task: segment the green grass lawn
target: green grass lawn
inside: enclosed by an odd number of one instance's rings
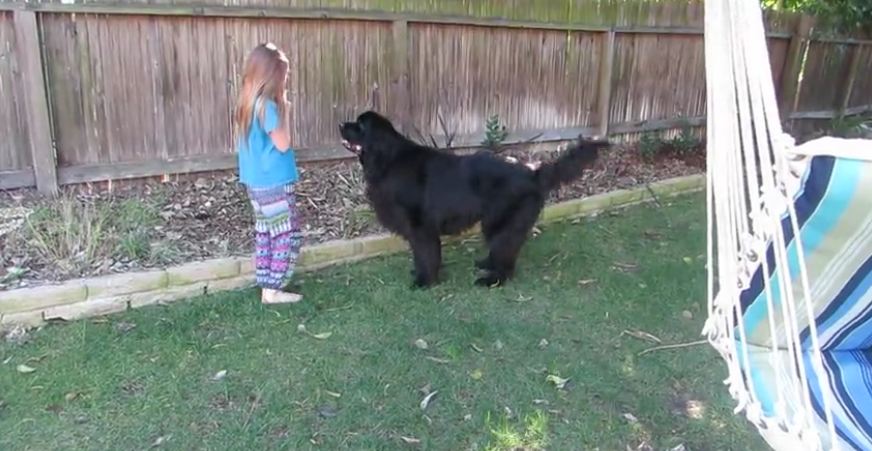
[[[652,336],[667,344],[699,340],[705,313],[705,222],[703,198],[697,195],[590,219],[545,227],[524,249],[516,279],[500,289],[473,288],[472,260],[481,254],[480,242],[468,241],[447,249],[443,283],[427,291],[410,290],[409,256],[399,255],[309,274],[299,279],[306,299],[301,305],[264,308],[255,290],[216,295],[170,306],[149,308],[107,318],[48,327],[32,334],[27,344],[0,343],[0,450],[251,449],[375,449],[492,450],[524,449],[581,450],[672,449],[682,444],[689,450],[765,450],[764,443],[742,417],[732,415],[733,404],[723,383],[726,368],[708,344],[638,354],[655,345]],[[31,372],[19,372],[20,364],[35,369]],[[425,394],[435,393],[422,410]]]

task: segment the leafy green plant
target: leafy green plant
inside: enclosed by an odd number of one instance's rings
[[[26,220],[26,241],[43,259],[54,262],[66,270],[88,266],[96,258],[107,251],[108,209],[99,208],[88,202],[77,199],[74,195],[66,194],[49,204],[37,208]]]
[[[153,203],[138,199],[125,199],[116,206],[112,218],[112,227],[117,239],[117,244],[115,248],[115,255],[130,260],[145,260],[149,258],[151,253],[151,230],[159,221],[158,211]]]
[[[704,151],[701,140],[695,135],[693,129],[690,124],[685,122],[677,136],[667,139],[663,139],[659,133],[650,131],[644,132],[640,138],[638,146],[640,156],[647,161],[651,161],[658,155],[665,153],[678,157],[686,157],[696,152]]]
[[[178,262],[181,255],[179,248],[174,245],[174,243],[168,240],[166,240],[153,243],[149,243],[148,259],[151,263],[164,264],[169,264]]]
[[[801,12],[817,16],[821,25],[829,26],[836,31],[849,32],[858,29],[868,32],[872,31],[872,3],[867,0],[761,0],[762,7],[772,9]]]
[[[507,137],[508,135],[505,125],[502,124],[498,115],[492,115],[487,119],[485,127],[485,137],[481,144],[492,151],[498,150]]]
[[[151,246],[148,234],[144,229],[135,229],[121,236],[116,251],[118,255],[131,261],[147,259],[150,255]]]
[[[664,147],[664,144],[661,138],[654,132],[646,132],[641,135],[638,146],[638,148],[640,155],[644,160],[649,161],[653,160],[657,154],[661,152]]]
[[[121,231],[128,231],[143,228],[147,228],[155,226],[159,221],[159,215],[154,203],[137,199],[125,199],[115,208],[116,212],[113,216],[114,220],[114,225]]]
[[[96,202],[78,197],[71,191],[36,208],[26,219],[23,227],[10,237],[10,241],[32,248],[41,260],[53,262],[66,272],[76,272],[94,267],[113,256],[130,260],[144,260],[150,258],[153,231],[160,221],[159,213],[153,202],[139,199],[128,199],[118,202]]]
[[[872,124],[872,116],[855,115],[857,116],[842,116],[834,118],[831,122],[832,135],[837,137],[848,138],[852,138],[861,137]]]
[[[685,125],[679,135],[669,140],[667,143],[674,153],[679,156],[686,156],[700,149],[701,147],[701,142],[693,133],[692,129],[689,125]]]
[[[363,230],[376,223],[375,211],[365,206],[361,206],[348,212],[346,218],[346,227],[352,230]]]

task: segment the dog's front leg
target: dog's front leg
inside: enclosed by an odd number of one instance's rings
[[[413,285],[420,288],[431,286],[438,281],[438,275],[441,264],[441,242],[438,233],[416,232],[410,241],[414,259],[415,271]]]

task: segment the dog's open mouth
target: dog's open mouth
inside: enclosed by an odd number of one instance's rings
[[[353,153],[358,154],[362,151],[362,146],[358,144],[353,144],[351,143],[347,140],[343,139],[342,141],[342,145],[348,150]]]

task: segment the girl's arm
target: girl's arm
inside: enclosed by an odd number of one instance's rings
[[[282,108],[275,112],[278,116],[278,126],[269,132],[269,135],[276,149],[283,153],[289,150],[291,146],[290,139],[290,127],[289,114],[290,106],[285,100]]]

